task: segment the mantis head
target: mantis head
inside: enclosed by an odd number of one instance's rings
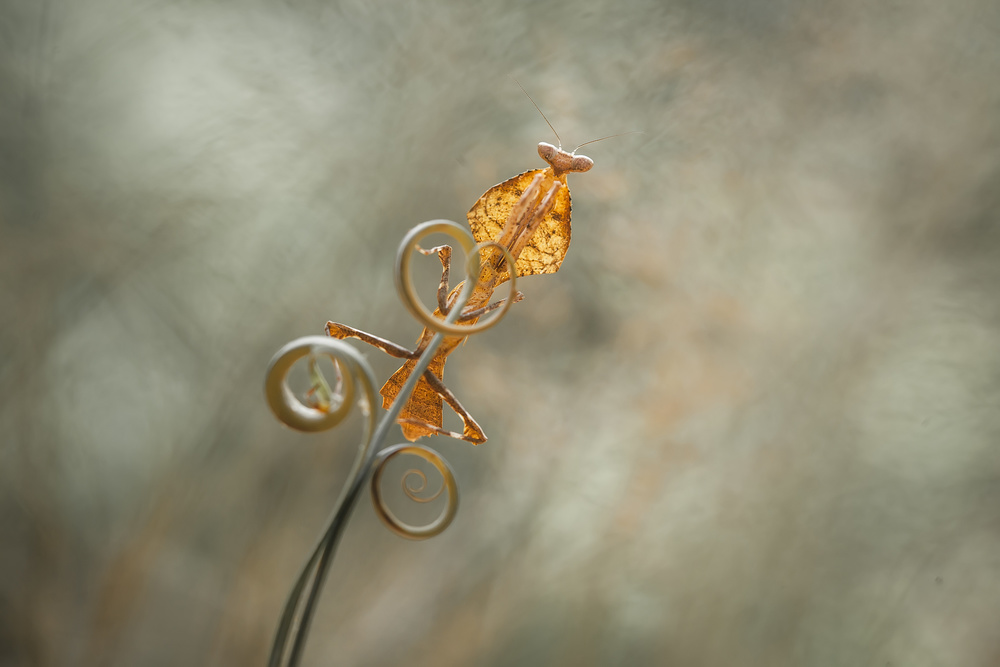
[[[567,172],[585,172],[589,170],[593,167],[594,163],[591,158],[581,155],[578,156],[571,153],[568,153],[560,148],[545,142],[538,143],[538,153],[553,169],[557,175]]]

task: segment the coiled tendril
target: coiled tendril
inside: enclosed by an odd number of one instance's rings
[[[366,477],[371,474],[371,493],[376,513],[390,530],[409,539],[427,539],[444,531],[457,514],[458,500],[457,484],[448,463],[435,451],[422,445],[402,444],[380,449],[417,382],[446,336],[468,336],[496,325],[514,300],[515,262],[507,249],[491,240],[477,245],[467,229],[449,220],[436,220],[413,227],[401,242],[395,264],[395,283],[403,303],[422,325],[436,332],[388,411],[375,427],[376,400],[375,381],[370,365],[354,348],[340,340],[321,336],[304,336],[285,345],[271,358],[265,380],[265,395],[272,412],[284,425],[303,432],[318,432],[332,428],[345,419],[356,403],[365,417],[364,431],[352,469],[325,529],[291,591],[281,617],[268,663],[269,667],[293,666],[299,663],[319,593],[344,528]],[[445,319],[435,317],[419,300],[410,275],[410,260],[421,239],[435,233],[450,235],[466,253],[466,281]],[[402,481],[404,494],[412,501],[428,503],[447,491],[446,506],[435,520],[424,526],[413,526],[398,519],[385,502],[380,488],[387,462],[401,455],[415,455],[432,464],[442,477],[441,488],[429,498],[419,496],[427,486],[426,474],[416,468],[405,471]],[[506,259],[510,282],[510,296],[495,315],[471,325],[455,324],[477,285],[481,268],[480,252],[490,246],[498,248]],[[307,357],[313,384],[307,401],[302,401],[288,385],[288,375],[295,363]],[[333,362],[339,377],[334,389],[330,389],[315,363],[318,356],[326,356]],[[419,479],[419,487],[408,484],[411,479]]]
[[[371,480],[371,488],[375,510],[379,517],[388,528],[400,536],[416,540],[430,538],[444,531],[457,513],[457,486],[453,475],[445,460],[435,451],[426,447],[414,445],[395,445],[379,452],[379,461]],[[426,475],[419,469],[410,469],[405,472],[402,479],[402,488],[407,497],[416,502],[423,503],[429,502],[439,497],[443,490],[447,490],[449,501],[445,508],[436,520],[425,526],[419,527],[407,524],[398,519],[383,500],[380,483],[387,463],[400,454],[409,454],[418,456],[431,463],[442,476],[442,487],[434,494],[426,499],[418,496],[426,487]],[[408,485],[407,481],[415,477],[420,480],[420,486],[415,488]],[[453,497],[456,502],[449,502]]]

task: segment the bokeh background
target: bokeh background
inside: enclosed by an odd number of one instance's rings
[[[264,366],[277,347],[334,319],[408,345],[420,331],[395,296],[391,266],[398,241],[412,225],[433,217],[459,220],[488,186],[541,163],[534,144],[554,137],[510,76],[529,90],[569,146],[616,132],[644,131],[587,147],[597,167],[569,180],[574,199],[573,243],[561,272],[521,282],[526,297],[500,326],[469,341],[450,361],[446,380],[491,437],[480,448],[441,437],[430,443],[452,462],[463,494],[458,519],[437,539],[413,544],[386,532],[363,498],[329,579],[304,662],[309,665],[1000,665],[1000,5],[993,0],[887,2],[722,0],[539,2],[3,0],[0,25],[0,665],[263,665],[282,603],[346,476],[361,428],[358,418],[331,433],[307,436],[281,428],[262,401]],[[359,344],[382,380],[396,368],[392,359]]]

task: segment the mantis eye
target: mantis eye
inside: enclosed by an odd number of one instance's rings
[[[551,162],[559,152],[558,148],[545,142],[540,142],[538,145],[538,152],[541,157],[548,162]]]
[[[586,156],[574,156],[570,165],[569,171],[578,172],[585,172],[589,170],[593,167],[594,163],[592,159]]]

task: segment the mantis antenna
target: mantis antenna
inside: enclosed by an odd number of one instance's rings
[[[513,76],[511,77],[528,98],[553,132],[555,135],[559,144],[559,148],[561,149],[561,139],[555,129],[535,102],[519,82]]]
[[[584,146],[601,141],[612,138],[634,134],[643,134],[643,131],[627,131],[629,132],[620,133],[607,136],[597,139],[588,141],[583,143],[579,145],[573,150],[571,154],[575,154],[576,150]]]

